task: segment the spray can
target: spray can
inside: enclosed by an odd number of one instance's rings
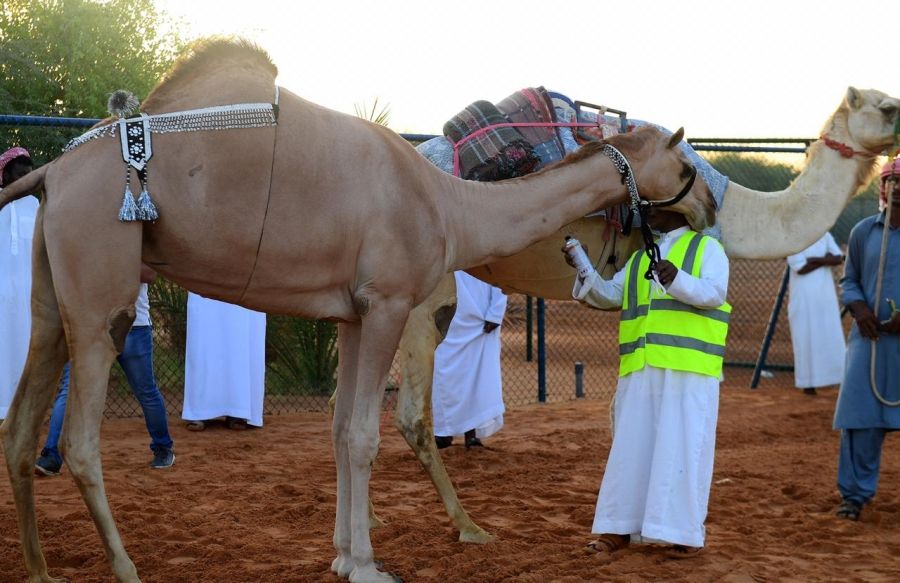
[[[572,259],[575,265],[579,278],[585,278],[594,270],[589,259],[580,242],[576,239],[570,236],[566,236],[564,247],[566,252]]]

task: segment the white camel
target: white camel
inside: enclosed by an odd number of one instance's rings
[[[810,146],[805,167],[788,188],[775,192],[756,191],[729,181],[718,216],[723,245],[731,259],[765,259],[782,258],[802,250],[831,228],[851,197],[869,182],[877,169],[876,159],[894,144],[894,126],[900,107],[900,101],[876,90],[861,90],[850,87],[836,111],[829,117],[820,134],[821,138]],[[435,325],[431,314],[443,315],[439,322],[443,326],[449,304],[454,301],[454,278],[449,274],[439,288],[441,295],[434,295],[412,312],[400,345],[401,380],[394,423],[421,462],[435,486],[452,521],[460,533],[459,541],[483,543],[493,538],[472,521],[460,503],[432,438],[431,391],[434,351],[445,329]],[[564,235],[571,234],[587,244],[593,262],[607,278],[621,267],[641,241],[637,231],[629,237],[617,235],[608,242],[603,239],[608,227],[601,217],[581,218],[512,256],[466,270],[469,274],[507,291],[549,299],[570,300],[574,273],[562,260],[560,250]],[[381,522],[372,514],[372,525]],[[611,254],[615,261],[606,261]]]

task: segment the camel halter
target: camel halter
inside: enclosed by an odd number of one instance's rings
[[[661,257],[661,252],[654,238],[648,222],[648,214],[651,207],[665,207],[674,205],[686,196],[693,186],[697,172],[695,167],[690,166],[691,172],[688,181],[678,194],[665,200],[659,201],[644,200],[640,197],[632,169],[624,155],[618,149],[606,143],[603,152],[613,163],[620,174],[629,194],[632,216],[628,220],[627,228],[630,229],[630,224],[634,214],[639,214],[641,223],[641,232],[644,245],[644,251],[649,259],[649,266],[644,275],[645,279],[658,281],[655,275],[657,264]]]
[[[819,139],[829,148],[836,151],[844,158],[850,159],[856,156],[868,158],[875,158],[878,154],[873,154],[867,151],[854,150],[851,146],[830,138],[826,134],[822,134]]]
[[[121,116],[119,120],[91,130],[71,140],[63,150],[67,152],[91,140],[120,135],[122,155],[126,168],[125,188],[122,205],[119,212],[119,219],[124,222],[157,220],[160,214],[151,199],[148,187],[148,163],[153,154],[151,135],[155,133],[174,133],[213,130],[244,129],[277,126],[280,91],[276,85],[274,102],[270,103],[248,103],[218,106],[152,115],[143,114],[128,118]],[[140,195],[136,201],[130,187],[132,167],[136,171],[142,188]]]

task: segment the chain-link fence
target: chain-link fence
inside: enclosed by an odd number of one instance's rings
[[[588,309],[574,302],[548,301],[544,304],[545,328],[545,400],[552,402],[576,398],[575,363],[583,365],[583,395],[588,398],[607,398],[615,390],[618,362],[618,313]],[[336,332],[333,324],[270,315],[267,324],[266,357],[266,414],[325,410],[335,382]],[[785,261],[738,261],[732,261],[729,296],[733,311],[726,354],[726,377],[756,363],[784,272]],[[154,357],[157,379],[171,414],[178,415],[181,411],[184,375],[186,291],[160,279],[151,286],[151,312],[154,324]],[[532,403],[538,401],[540,344],[537,337],[538,303],[519,295],[512,295],[502,330],[502,360],[504,397],[508,405]],[[718,151],[703,151],[703,155],[721,172],[739,184],[759,191],[777,191],[786,187],[805,163],[804,152],[785,152],[783,146],[772,144],[734,144],[726,147],[716,140]],[[787,385],[792,383],[791,367],[793,360],[785,308],[782,309],[768,353],[767,368],[778,377],[776,382]],[[850,203],[831,231],[839,243],[844,244],[854,223],[877,210],[877,200],[874,183]],[[117,365],[112,372],[106,415],[118,417],[137,416],[141,411]],[[389,378],[385,406],[393,404],[400,373],[395,359]]]

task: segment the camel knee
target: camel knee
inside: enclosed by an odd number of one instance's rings
[[[350,434],[349,439],[349,453],[351,462],[357,466],[370,465],[377,454],[381,440],[376,436],[370,437]]]
[[[81,443],[77,443],[71,442],[64,436],[59,445],[60,452],[65,460],[73,476],[77,476],[82,483],[85,484],[91,470],[99,467],[100,457],[98,448],[87,446]]]
[[[136,315],[135,306],[133,304],[115,309],[110,315],[108,319],[108,333],[117,353],[121,353],[124,349],[126,338],[131,328]]]

